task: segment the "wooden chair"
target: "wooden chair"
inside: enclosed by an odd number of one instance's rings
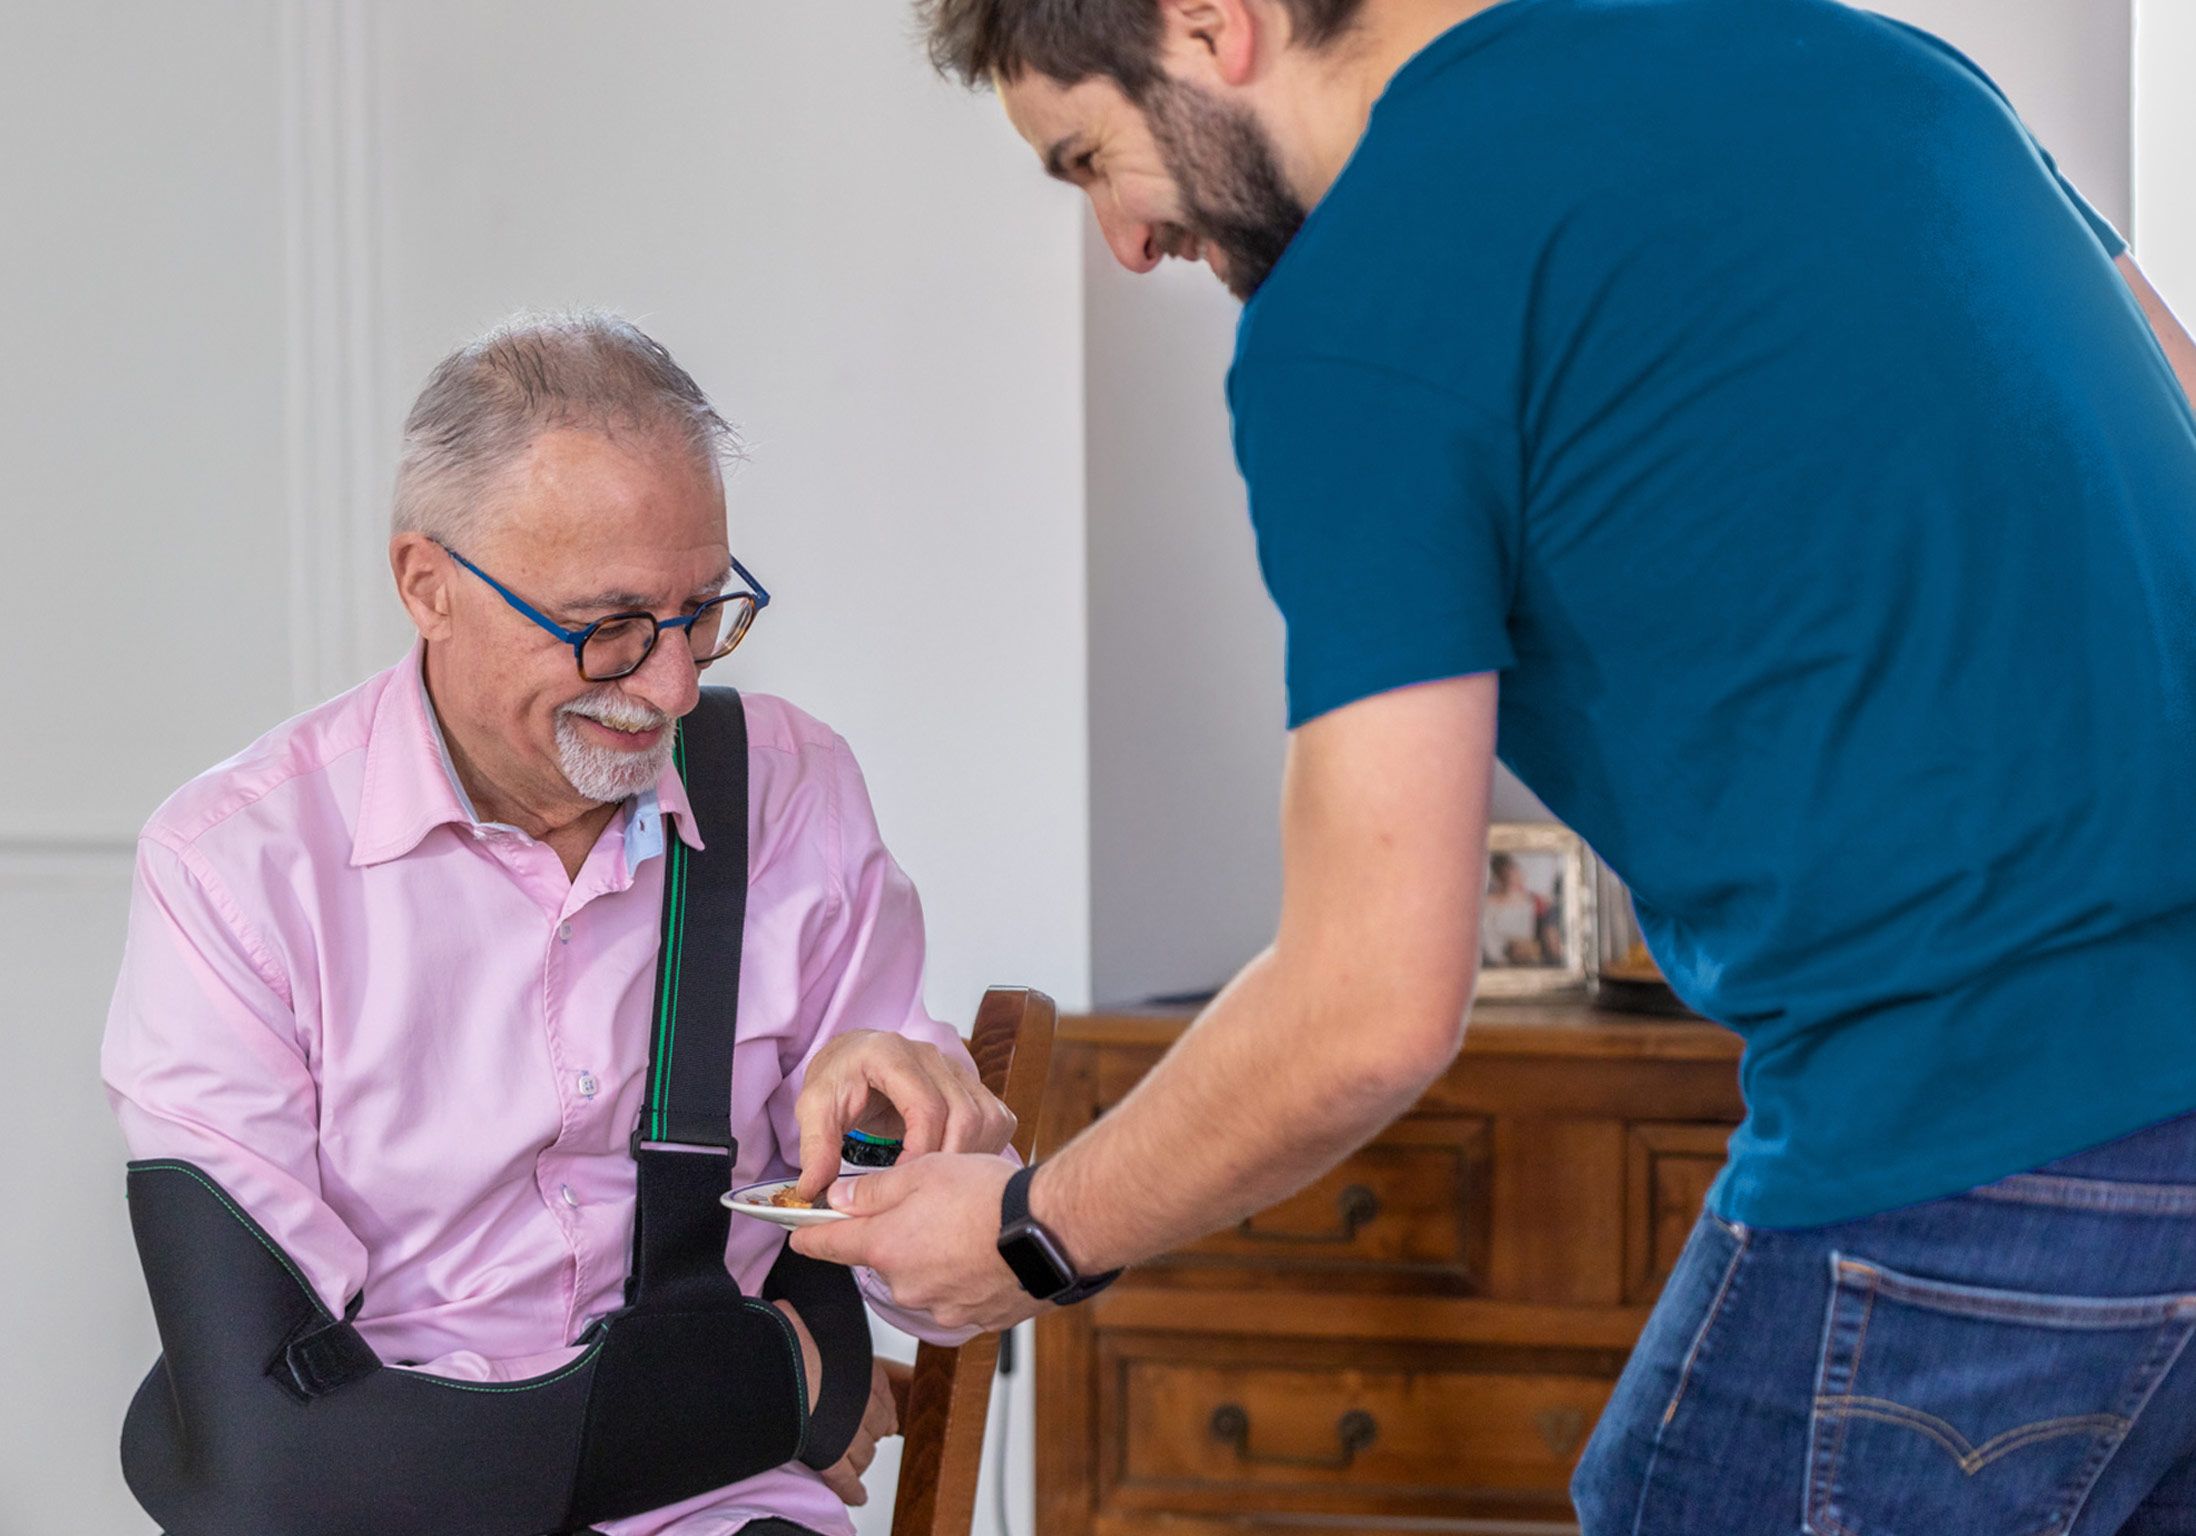
[[[972,1521],[999,1345],[998,1335],[985,1333],[954,1350],[924,1343],[918,1351],[903,1417],[903,1444],[891,1536],[967,1536]],[[1012,1144],[1023,1160],[1031,1157],[1051,1056],[1057,1011],[1051,998],[1031,989],[994,988],[984,996],[969,1045],[986,1087],[1005,1103],[1019,1123]]]

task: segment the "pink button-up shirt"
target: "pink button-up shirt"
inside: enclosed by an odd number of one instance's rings
[[[571,880],[554,850],[511,827],[479,823],[450,767],[415,650],[405,662],[287,724],[181,789],[141,834],[126,953],[104,1041],[103,1074],[133,1158],[191,1161],[221,1183],[292,1258],[334,1314],[363,1291],[357,1327],[384,1360],[464,1379],[525,1379],[571,1359],[589,1323],[622,1304],[636,1198],[628,1138],[640,1111],[659,944],[664,824],[698,850],[703,837],[676,771],[618,813]],[[892,1030],[967,1058],[959,1037],[922,1007],[923,928],[916,892],[883,845],[859,770],[841,738],[780,699],[749,695],[751,871],[732,1088],[737,1183],[793,1173],[799,1140],[792,1109],[809,1060],[846,1029]],[[719,1536],[770,1515],[832,1534],[853,1530],[845,1508],[798,1464],[607,1528],[615,1536]],[[755,1295],[784,1238],[775,1226],[734,1217],[726,1264]],[[874,1307],[909,1332],[943,1338],[926,1317],[890,1308],[873,1277],[863,1277]]]

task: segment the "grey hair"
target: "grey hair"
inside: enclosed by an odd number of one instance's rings
[[[522,312],[451,352],[435,367],[406,417],[395,483],[392,531],[423,533],[453,547],[475,540],[502,478],[544,432],[573,428],[670,436],[715,471],[742,453],[736,432],[664,347],[622,316],[597,309],[562,312]]]

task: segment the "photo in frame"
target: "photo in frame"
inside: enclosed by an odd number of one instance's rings
[[[1480,968],[1477,995],[1483,999],[1512,999],[1584,993],[1596,943],[1594,921],[1595,887],[1591,857],[1581,839],[1566,828],[1553,824],[1497,823],[1489,827],[1489,847],[1477,939]]]

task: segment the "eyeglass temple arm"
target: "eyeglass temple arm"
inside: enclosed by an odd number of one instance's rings
[[[455,560],[490,586],[514,609],[577,651],[599,626],[601,621],[579,630],[568,629],[549,618],[495,578],[457,551],[445,545],[444,549]],[[767,588],[735,557],[731,557],[731,563],[735,571],[752,590],[758,610],[768,605],[771,599]],[[696,616],[688,616],[683,620],[657,621],[657,629],[689,627]]]
[[[451,557],[482,580],[500,595],[507,604],[542,628],[577,650],[592,631],[594,626],[581,630],[570,630],[550,619],[488,573],[455,550],[446,545],[442,546]]]
[[[734,570],[753,592],[758,609],[767,606],[771,600],[769,592],[763,585],[736,557],[731,557],[731,564]]]

